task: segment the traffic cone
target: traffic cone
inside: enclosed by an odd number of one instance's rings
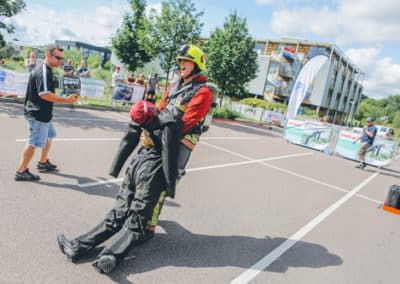
[[[386,199],[384,203],[383,204],[382,209],[389,212],[400,215],[400,186],[398,185],[392,185],[389,189],[389,191]]]

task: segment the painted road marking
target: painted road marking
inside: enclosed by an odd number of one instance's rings
[[[315,218],[285,241],[271,252],[233,280],[232,280],[231,284],[243,284],[247,283],[257,276],[260,272],[264,270],[306,235],[336,210],[346,202],[360,190],[378,175],[378,171],[366,179],[356,187],[350,191]]]
[[[287,174],[291,175],[310,181],[314,183],[320,184],[325,186],[336,190],[339,191],[347,193],[349,192],[349,190],[338,187],[313,178],[308,177],[288,170],[275,166],[265,163],[265,161],[255,160],[247,156],[228,150],[221,147],[217,146],[204,142],[203,143],[203,144],[220,150],[231,154],[248,160],[253,161],[274,169],[280,171],[287,173]],[[361,198],[378,204],[381,204],[382,202],[365,196],[363,195],[357,194],[355,195]]]
[[[264,161],[270,161],[280,159],[282,159],[309,155],[313,154],[308,152],[306,153],[294,154],[268,158],[263,159],[259,160],[252,160],[240,162],[233,163],[229,163],[203,167],[188,169],[185,171],[190,172],[205,170],[219,168],[227,167],[238,166],[246,164],[256,163]],[[82,188],[90,187],[109,183],[117,183],[123,180],[123,178],[117,178],[119,179],[99,180],[98,180],[94,182],[78,184],[79,187]]]
[[[82,142],[107,141],[119,141],[122,139],[120,138],[55,138],[54,137],[53,142]],[[202,138],[202,140],[260,140],[264,138],[259,137],[205,137],[207,138]],[[25,142],[28,140],[26,139],[16,139],[16,142]]]

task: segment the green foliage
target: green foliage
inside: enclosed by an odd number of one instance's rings
[[[205,12],[197,12],[194,3],[189,0],[168,0],[162,3],[161,14],[154,17],[153,18],[155,28],[154,33],[155,42],[160,55],[161,65],[168,78],[171,68],[176,65],[177,50],[183,45],[190,43],[195,43],[198,41],[203,25],[199,20]]]
[[[263,108],[268,110],[272,110],[276,109],[281,110],[286,110],[287,106],[285,104],[274,102],[270,102],[266,100],[253,98],[245,98],[247,99],[243,99],[239,102],[242,104],[252,106]]]
[[[1,0],[0,3],[0,18],[3,19],[3,17],[9,18],[17,14],[26,8],[26,4],[23,0],[19,0],[7,1]],[[9,33],[13,33],[15,28],[11,25],[7,24],[2,21],[0,21],[0,29],[4,29]],[[0,32],[0,47],[5,47],[6,43],[2,34]]]
[[[239,115],[227,107],[217,107],[214,112],[214,113],[213,117],[216,118],[229,119],[233,120],[239,117]]]
[[[67,60],[70,59],[72,60],[72,64],[74,67],[76,73],[78,66],[79,68],[80,63],[83,58],[83,56],[82,52],[76,49],[64,49],[64,59],[63,64],[66,64]],[[62,69],[62,66],[61,67]]]
[[[398,111],[394,114],[393,118],[393,122],[392,124],[394,128],[400,129],[400,111]],[[397,130],[396,132],[398,132]]]
[[[207,74],[211,80],[215,82],[221,88],[220,97],[226,95],[240,98],[244,96],[245,91],[243,86],[255,77],[258,66],[256,61],[257,55],[255,48],[256,41],[250,36],[247,27],[246,20],[240,18],[235,12],[225,19],[224,28],[222,29],[217,28],[212,34],[205,47],[207,56]]]
[[[154,39],[151,35],[153,31],[152,23],[145,14],[146,2],[145,0],[129,0],[132,12],[124,14],[122,25],[117,31],[114,37],[112,37],[112,45],[113,51],[121,61],[127,68],[130,71],[134,72],[136,68],[144,66],[144,64],[148,62],[155,56],[157,51],[154,43]]]
[[[365,124],[366,118],[371,117],[375,118],[375,124],[380,125],[385,125],[391,127],[395,129],[396,137],[399,137],[400,127],[400,95],[390,96],[386,98],[378,100],[372,99],[366,99],[360,102],[355,117],[361,127]]]
[[[110,60],[109,60],[104,64],[103,68],[106,70],[112,70],[112,64]]]
[[[87,65],[89,69],[96,69],[100,67],[101,63],[101,59],[99,55],[90,55],[87,59]]]
[[[12,60],[17,62],[21,61],[22,63],[24,60],[24,59],[21,55],[17,54],[12,56]]]

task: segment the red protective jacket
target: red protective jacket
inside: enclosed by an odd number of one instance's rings
[[[187,108],[182,118],[183,127],[182,128],[182,133],[185,134],[203,118],[207,113],[211,104],[212,100],[212,94],[208,87],[204,85],[204,86],[200,87],[198,91],[187,104]],[[159,106],[159,111],[165,110],[167,103],[167,98],[171,87],[170,85],[165,92]],[[202,83],[206,81],[206,77],[202,75],[198,75],[192,80],[197,80],[198,83]]]

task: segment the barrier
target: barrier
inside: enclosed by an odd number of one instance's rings
[[[289,119],[286,124],[284,130],[284,137],[287,141],[321,151],[331,152],[330,148],[331,142],[333,138],[333,127],[330,125],[325,125],[317,121],[304,120],[294,119]]]
[[[285,115],[282,113],[275,110],[273,111],[269,110],[265,110],[263,114],[261,120],[264,121],[269,124],[273,124],[282,127],[285,125]]]
[[[379,167],[386,166],[390,165],[396,154],[398,146],[396,141],[380,137],[376,137],[372,146],[367,150],[366,157],[366,163],[372,165]],[[346,158],[358,161],[359,159],[357,155],[358,150],[360,143],[360,139],[356,143],[352,143],[362,135],[358,131],[348,130],[342,129],[338,134],[338,138],[334,148],[334,152],[339,155]]]
[[[284,130],[284,138],[288,141],[292,143],[311,148],[316,150],[323,151],[328,154],[335,154],[348,159],[359,161],[358,152],[360,140],[357,140],[361,135],[360,131],[353,130],[331,124],[322,123],[317,121],[296,119],[289,119],[286,123]],[[366,157],[366,163],[378,167],[389,166],[395,157],[398,149],[398,144],[396,141],[380,137],[376,137],[372,146],[367,150]],[[357,141],[353,143],[356,139]]]
[[[86,78],[81,78],[81,97],[85,97],[98,98],[104,99],[104,94],[105,82],[101,80],[99,80],[88,78],[84,77]]]

